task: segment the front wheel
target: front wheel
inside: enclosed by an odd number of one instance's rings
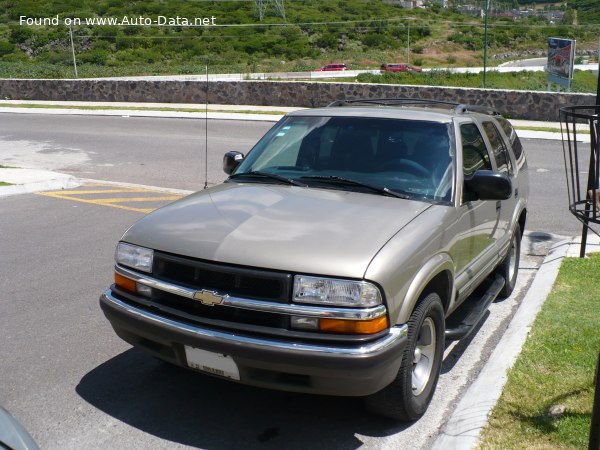
[[[378,392],[365,398],[366,407],[371,412],[377,415],[403,421],[415,421],[425,413],[433,396],[441,368],[443,356],[445,327],[444,318],[444,312],[441,300],[437,293],[430,293],[421,300],[411,315],[408,324],[408,342],[403,355],[401,366],[395,380],[390,385]]]

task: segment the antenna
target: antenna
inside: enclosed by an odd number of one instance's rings
[[[206,77],[206,81],[205,104],[205,178],[204,189],[208,189],[208,91],[209,87],[208,64],[208,59],[205,66]]]

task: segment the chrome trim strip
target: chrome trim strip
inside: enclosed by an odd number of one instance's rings
[[[387,311],[384,305],[368,308],[342,308],[287,304],[243,298],[228,295],[224,295],[223,301],[219,304],[214,306],[225,306],[264,312],[310,317],[352,320],[371,320],[385,315]],[[115,265],[115,271],[121,275],[131,279],[146,286],[184,297],[194,299],[194,295],[197,291],[193,289],[158,280],[131,270],[119,265]]]
[[[489,273],[493,270],[494,266],[500,263],[501,261],[498,256],[496,256],[488,261],[479,271],[475,276],[469,277],[469,274],[466,270],[461,273],[460,277],[468,277],[468,279],[464,286],[459,289],[459,295],[464,292],[469,290],[473,286],[476,281],[480,280],[481,274],[485,273]],[[508,248],[508,245],[505,246]],[[502,252],[498,253],[501,254]]]
[[[213,339],[230,344],[241,345],[253,345],[265,348],[298,353],[331,354],[354,357],[361,357],[375,354],[393,345],[408,334],[408,326],[404,324],[390,328],[388,335],[374,342],[353,348],[339,347],[328,345],[314,345],[256,338],[217,331],[181,323],[132,306],[114,297],[109,289],[101,296],[105,301],[138,319],[147,320],[168,328],[175,332],[185,332],[194,334],[201,337]]]

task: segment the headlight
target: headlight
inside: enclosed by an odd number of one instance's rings
[[[376,286],[368,282],[316,277],[301,275],[297,275],[294,279],[294,289],[293,302],[327,305],[358,307],[369,307],[378,305],[382,303],[381,293]]]
[[[118,264],[120,264],[149,273],[152,271],[153,257],[153,250],[121,242],[120,242],[117,247],[115,254],[115,259]]]

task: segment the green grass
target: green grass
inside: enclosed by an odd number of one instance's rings
[[[427,72],[417,73],[410,72],[406,73],[360,74],[357,78],[358,82],[416,85],[473,88],[481,88],[483,84],[483,73],[455,73],[445,70],[432,70]],[[526,90],[547,91],[547,74],[543,72],[515,72],[505,73],[491,70],[486,73],[486,88],[491,89]],[[597,77],[590,71],[575,70],[571,91],[579,93],[595,93],[597,89]]]
[[[589,436],[594,390],[594,375],[600,347],[600,285],[597,280],[600,269],[600,255],[596,254],[588,259],[570,258],[564,260],[552,292],[535,321],[531,332],[521,354],[510,372],[502,396],[493,411],[488,425],[483,431],[479,447],[483,449],[576,449],[587,448]],[[566,409],[563,415],[554,418],[548,411],[554,405],[563,405]]]
[[[6,182],[0,181],[0,187],[3,186],[7,186],[12,185],[12,183],[8,183]],[[0,165],[0,169],[14,168],[16,167]]]

